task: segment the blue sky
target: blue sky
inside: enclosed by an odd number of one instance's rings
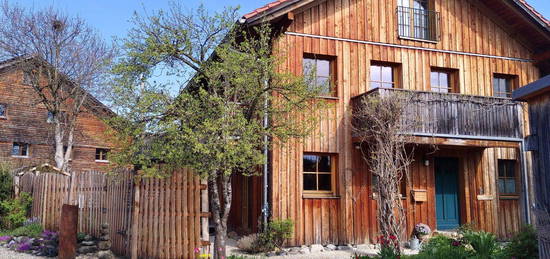
[[[76,14],[89,22],[91,26],[96,28],[107,40],[114,36],[123,37],[131,26],[128,21],[131,17],[134,11],[143,12],[143,10],[156,10],[166,8],[171,0],[8,0],[8,2],[18,3],[24,6],[39,8],[46,6],[52,5],[70,14]],[[213,10],[220,10],[225,6],[235,6],[240,5],[242,15],[273,0],[208,0],[203,2],[208,9]],[[547,18],[550,18],[550,0],[527,0],[527,2],[533,6]],[[193,8],[197,6],[202,2],[198,0],[179,0],[187,7]]]

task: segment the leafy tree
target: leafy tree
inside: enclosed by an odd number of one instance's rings
[[[57,167],[67,171],[77,129],[76,124],[77,119],[83,110],[83,106],[86,102],[93,103],[90,93],[99,94],[104,90],[102,82],[105,74],[108,62],[113,55],[112,49],[82,19],[66,15],[51,8],[37,11],[25,9],[14,4],[10,5],[7,1],[1,1],[0,6],[0,60],[16,60],[16,67],[22,71],[28,84],[32,87],[37,97],[37,102],[43,105],[51,115],[54,134],[53,142],[55,147],[55,162]]]
[[[159,176],[169,168],[189,167],[208,181],[212,217],[216,231],[214,258],[224,258],[227,223],[232,199],[231,176],[237,173],[247,175],[257,174],[261,165],[268,161],[263,149],[276,141],[282,142],[290,138],[297,138],[307,135],[315,119],[310,111],[322,106],[321,102],[313,100],[321,88],[308,87],[311,77],[304,78],[280,71],[280,55],[273,55],[272,40],[277,36],[267,24],[251,28],[236,24],[237,17],[235,8],[227,8],[221,13],[210,14],[203,7],[187,11],[176,4],[172,4],[170,10],[146,17],[136,15],[134,19],[135,26],[123,42],[124,56],[115,67],[115,86],[113,100],[121,117],[110,122],[117,131],[117,140],[123,148],[112,157],[116,163],[137,165],[145,176]],[[158,82],[153,78],[161,70],[177,80]],[[157,165],[160,161],[164,165],[161,171]],[[175,87],[179,87],[175,94],[171,95]]]

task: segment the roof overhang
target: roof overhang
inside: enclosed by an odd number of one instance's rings
[[[539,96],[539,95],[550,91],[550,75],[548,75],[538,80],[520,88],[514,91],[513,92],[512,96],[513,100],[520,101],[526,101],[534,97]]]

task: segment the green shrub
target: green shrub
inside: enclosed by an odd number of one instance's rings
[[[284,243],[284,241],[292,236],[294,225],[291,219],[285,220],[275,220],[270,222],[266,230],[258,235],[257,244],[257,252],[265,252],[274,250],[276,248],[281,249]]]
[[[507,258],[525,259],[538,258],[538,246],[537,235],[535,230],[532,225],[528,225],[523,227],[519,233],[518,233],[512,238],[510,243],[504,248],[503,255]]]
[[[24,236],[31,237],[35,238],[40,236],[43,232],[43,228],[40,223],[32,223],[27,225],[19,227],[9,231],[1,233],[1,235],[18,236]]]
[[[471,245],[474,251],[474,255],[473,258],[481,258],[486,259],[497,258],[500,252],[500,248],[497,242],[496,236],[494,234],[482,231],[467,231],[462,235],[464,235],[464,239],[467,243]]]
[[[421,250],[419,254],[410,257],[410,258],[421,259],[435,258],[464,259],[470,257],[470,252],[466,248],[462,242],[463,241],[453,239],[445,236],[438,235],[430,239],[427,243],[423,245]]]
[[[0,162],[0,201],[3,201],[12,198],[13,194],[13,187],[12,183],[13,181],[12,176],[10,172],[10,167],[8,164]],[[0,211],[0,215],[2,215],[1,210]]]
[[[5,200],[0,202],[0,210],[2,213],[0,220],[0,226],[5,229],[13,229],[23,225],[30,211],[32,204],[32,198],[29,193],[22,192],[19,197]]]

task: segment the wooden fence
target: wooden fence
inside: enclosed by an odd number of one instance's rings
[[[131,171],[124,171],[111,175],[99,172],[74,172],[69,176],[48,173],[36,175],[29,173],[22,175],[17,181],[19,191],[31,193],[33,198],[32,216],[38,218],[46,229],[58,231],[60,222],[62,204],[78,205],[79,209],[79,232],[89,233],[94,236],[99,236],[100,225],[107,222],[110,226],[113,252],[120,255],[132,256],[132,258],[196,258],[195,249],[207,245],[208,233],[208,213],[206,185],[201,184],[200,179],[189,170],[183,169],[164,179],[150,178],[137,179]]]

